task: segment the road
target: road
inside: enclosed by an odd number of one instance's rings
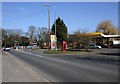
[[[118,65],[114,64],[108,63],[97,61],[90,61],[82,59],[78,56],[74,56],[58,55],[45,55],[38,51],[21,50],[15,51],[17,50],[12,50],[8,52],[6,52],[11,54],[10,56],[14,58],[15,58],[21,62],[25,64],[25,66],[29,67],[31,69],[36,73],[38,73],[34,75],[40,75],[40,78],[41,77],[50,82],[117,82],[118,80]],[[3,78],[6,78],[7,74],[3,72]]]

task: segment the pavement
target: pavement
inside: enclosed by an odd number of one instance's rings
[[[0,49],[0,83],[2,83],[2,53]]]
[[[47,82],[49,81],[45,79],[39,74],[38,74],[33,70],[24,62],[21,61],[9,53],[8,52],[4,52],[3,50],[2,55],[2,82]]]

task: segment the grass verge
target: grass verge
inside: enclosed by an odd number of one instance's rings
[[[85,51],[70,51],[72,50],[68,51],[66,51],[56,50],[58,51],[54,50],[49,50],[51,51],[46,51],[43,53],[48,54],[80,54],[84,52],[87,52]],[[88,51],[87,53],[89,53]]]
[[[44,52],[46,54],[73,54],[73,51],[61,51],[52,50]],[[80,53],[80,51],[78,52],[79,51],[74,51],[74,54],[76,54]]]

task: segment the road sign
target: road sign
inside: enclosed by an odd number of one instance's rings
[[[51,35],[51,49],[55,49],[56,47],[56,39],[55,35]]]

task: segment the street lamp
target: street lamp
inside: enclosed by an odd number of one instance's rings
[[[49,4],[44,4],[44,6],[48,7],[48,39],[49,43],[48,41],[49,48],[49,52],[50,50],[50,8]]]
[[[56,43],[56,47],[55,47],[57,51],[57,40],[56,29],[56,7],[54,5],[54,11],[55,23],[55,37]]]

